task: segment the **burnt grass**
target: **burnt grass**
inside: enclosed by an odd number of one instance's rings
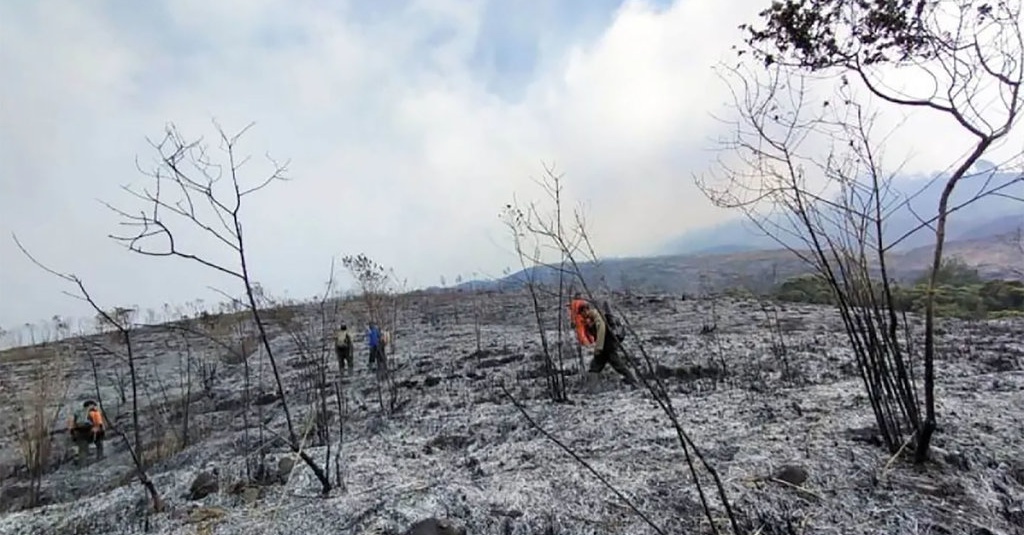
[[[356,337],[356,373],[342,381],[347,401],[340,468],[346,484],[322,498],[312,472],[299,461],[289,477],[253,486],[243,484],[246,462],[260,458],[273,469],[292,454],[267,432],[243,431],[243,364],[201,338],[150,327],[137,333],[143,429],[152,478],[168,504],[165,512],[151,513],[121,440],[110,438],[107,459],[76,467],[62,430],[67,411],[62,411],[53,433],[56,463],[44,478],[42,506],[24,511],[27,479],[10,432],[0,442],[0,534],[134,533],[281,534],[399,533],[420,517],[447,516],[467,527],[469,534],[655,533],[595,477],[531,426],[498,386],[503,384],[538,423],[587,461],[667,533],[712,533],[672,426],[645,390],[630,390],[609,367],[596,383],[587,383],[571,333],[565,333],[564,366],[570,401],[556,404],[547,399],[541,346],[528,296],[510,293],[404,296],[393,356],[399,410],[392,416],[382,415],[361,332]],[[667,384],[683,425],[720,476],[741,523],[752,533],[858,533],[1010,534],[1024,531],[1024,320],[941,321],[936,389],[939,424],[931,460],[921,467],[887,453],[873,430],[874,420],[837,314],[829,306],[780,304],[777,324],[753,301],[718,299],[713,322],[710,302],[663,295],[615,297],[655,362],[654,373]],[[299,377],[307,370],[290,338],[277,329],[273,335],[297,428],[303,428],[315,397],[301,389]],[[250,356],[254,406],[248,414],[284,434],[283,412],[265,359],[257,352]],[[101,393],[109,416],[131,435],[128,405],[120,402],[115,371],[125,369],[120,357],[101,354]],[[68,406],[95,393],[86,352],[98,350],[87,340],[77,340]],[[218,366],[206,390],[198,380],[187,403],[179,386],[187,339],[193,355]],[[765,479],[785,464],[803,465],[809,477],[800,489]],[[722,533],[729,532],[724,510],[705,469],[698,472]],[[190,486],[200,472],[210,472],[218,485],[202,498],[190,493]],[[3,361],[1,373],[14,385],[32,363]],[[190,444],[183,448],[174,437],[188,406]],[[557,352],[555,317],[565,308],[551,304],[549,339]],[[348,325],[362,325],[356,305],[345,305]],[[324,446],[311,441],[306,451],[322,461]],[[479,348],[473,313],[474,303],[481,305]],[[298,313],[313,322],[311,307]]]

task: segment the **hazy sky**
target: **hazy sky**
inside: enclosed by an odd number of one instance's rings
[[[542,172],[541,162],[555,162],[567,175],[567,196],[587,204],[595,243],[604,255],[646,254],[681,231],[722,221],[728,215],[713,209],[692,184],[691,174],[708,166],[710,139],[720,126],[711,115],[726,97],[710,66],[731,56],[740,23],[748,21],[768,0],[613,1],[383,0],[364,1],[246,0],[102,1],[36,0],[0,3],[0,233],[0,325],[9,327],[58,315],[91,315],[86,308],[59,292],[67,286],[30,264],[14,247],[12,232],[44,263],[81,276],[104,306],[178,304],[200,297],[215,301],[210,284],[237,295],[237,283],[178,259],[137,257],[106,237],[117,230],[117,219],[99,199],[130,209],[142,209],[118,188],[146,182],[134,163],[153,157],[144,138],[161,136],[165,123],[175,122],[186,136],[213,138],[212,117],[231,131],[256,121],[239,150],[254,157],[249,180],[258,180],[265,153],[290,162],[290,182],[278,183],[250,199],[243,215],[255,277],[274,294],[304,297],[321,290],[332,257],[364,252],[420,286],[476,272],[493,276],[516,264],[497,214],[514,193],[525,200],[540,197],[529,178]],[[923,131],[936,140],[914,154],[949,151],[942,128],[929,123],[901,139],[920,142]]]

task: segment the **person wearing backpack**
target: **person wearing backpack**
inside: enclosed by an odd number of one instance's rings
[[[103,441],[105,437],[105,419],[96,402],[92,400],[88,400],[83,403],[82,407],[74,411],[69,420],[69,434],[76,447],[76,463],[83,464],[89,445],[93,443],[96,447],[96,455],[98,460],[104,457]]]
[[[335,348],[340,372],[343,373],[354,370],[353,354],[353,343],[350,335],[347,329],[347,326],[343,324],[337,332],[335,342]]]
[[[592,377],[602,372],[606,365],[610,364],[615,371],[622,375],[626,383],[634,387],[638,385],[637,379],[619,355],[619,349],[621,337],[615,333],[606,316],[610,317],[606,308],[606,315],[602,313],[585,301],[578,309],[585,323],[588,336],[594,340],[593,358],[589,366],[588,372]]]

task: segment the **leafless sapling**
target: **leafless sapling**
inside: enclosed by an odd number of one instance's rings
[[[702,271],[699,275],[700,296],[698,301],[708,316],[701,327],[700,334],[711,342],[705,345],[703,352],[710,353],[717,356],[717,364],[720,368],[720,373],[715,377],[725,377],[729,371],[721,339],[718,332],[719,312],[719,296],[710,280],[707,271]],[[709,349],[709,345],[714,349]]]
[[[276,310],[275,319],[297,348],[301,371],[300,378],[307,403],[312,407],[310,418],[316,445],[326,446],[323,462],[324,470],[330,475],[333,462],[340,459],[340,441],[338,455],[334,455],[331,428],[331,413],[329,409],[329,400],[332,395],[340,395],[340,382],[344,369],[341,360],[337,358],[338,368],[336,373],[331,373],[331,365],[335,334],[340,325],[339,302],[332,298],[335,287],[335,264],[332,258],[329,276],[323,293],[317,301],[314,315],[310,318],[294,307],[281,307]],[[341,418],[340,404],[337,417]],[[335,467],[336,476],[339,470]]]
[[[377,324],[382,336],[386,332],[390,332],[393,336],[397,326],[392,323],[397,317],[397,296],[394,288],[395,280],[394,271],[385,267],[364,254],[344,256],[341,263],[350,272],[358,287],[360,297],[366,309],[367,322]],[[393,376],[394,369],[386,352],[386,347],[373,353],[370,358],[376,358],[375,371],[378,399],[381,410],[386,414],[392,414],[400,408],[398,394],[399,390]]]
[[[630,368],[636,372],[639,368],[638,363],[643,362],[646,373],[635,373],[638,379],[668,419],[674,429],[699,496],[706,517],[714,533],[720,533],[715,516],[697,470],[697,461],[701,464],[711,477],[733,533],[738,535],[742,532],[721,478],[683,427],[667,387],[654,371],[655,365],[636,330],[621,309],[615,309],[615,314],[628,342],[636,347],[639,357],[635,356],[627,345],[619,347]],[[534,225],[517,227],[524,229],[524,234],[543,240],[547,246],[555,248],[564,259],[561,264],[589,300],[596,303],[597,297],[583,273],[583,263],[597,267],[599,259],[587,232],[586,219],[581,210],[576,209],[570,229],[559,232],[542,218]],[[544,189],[549,192],[559,192],[558,184],[562,175],[547,167],[544,181],[550,186]],[[539,252],[532,257],[533,265],[541,265]],[[612,311],[611,306],[605,306],[606,313]],[[506,210],[515,207],[507,205]],[[534,205],[534,214],[538,208]]]
[[[304,451],[295,427],[287,394],[258,297],[259,288],[252,276],[247,249],[247,237],[243,231],[243,207],[250,196],[277,182],[285,180],[286,166],[269,158],[271,170],[250,184],[242,176],[243,168],[249,161],[249,157],[239,157],[238,148],[239,139],[251,128],[252,123],[231,136],[216,125],[223,163],[216,162],[204,140],[187,141],[174,125],[168,125],[162,139],[149,142],[157,157],[152,171],[139,170],[151,180],[151,186],[138,189],[125,185],[124,190],[144,207],[140,209],[123,209],[107,204],[122,219],[121,224],[129,232],[110,236],[133,252],[146,256],[179,258],[198,264],[238,281],[243,286],[247,306],[271,369],[287,429],[285,441],[315,475],[324,494],[329,493],[331,486],[328,475],[317,462]],[[223,260],[197,252],[183,243],[188,233],[197,233],[220,245],[229,255]]]
[[[482,349],[481,313],[481,303],[480,294],[481,290],[478,287],[478,273],[473,272],[470,287],[470,298],[473,315],[473,324],[475,337],[476,353],[481,355]]]
[[[576,212],[576,221],[566,221],[568,214],[564,204],[564,175],[551,165],[543,165],[544,174],[533,181],[544,193],[550,205],[546,210],[538,201],[522,205],[516,200],[505,206],[501,216],[513,239],[514,252],[519,260],[524,284],[530,295],[541,340],[549,391],[554,401],[568,401],[565,365],[567,346],[572,338],[569,334],[574,330],[567,320],[569,303],[577,288],[583,287],[583,274],[573,255],[580,252],[582,237],[572,224],[579,221],[580,213]],[[554,299],[554,326],[556,338],[552,344],[547,338],[548,324],[544,318],[546,309],[544,295]],[[555,281],[547,281],[552,273]]]
[[[502,218],[512,237],[515,250],[521,265],[520,276],[531,300],[534,318],[541,343],[541,353],[544,363],[544,375],[547,385],[547,391],[552,401],[559,403],[568,401],[568,392],[561,359],[552,354],[552,345],[548,337],[548,325],[544,318],[545,307],[542,303],[543,284],[539,279],[538,274],[542,274],[546,265],[538,261],[532,261],[540,256],[539,245],[535,242],[533,251],[528,252],[524,241],[533,237],[527,230],[530,213],[520,208],[515,204],[510,204],[505,207]],[[563,349],[560,344],[555,346],[559,356]],[[561,304],[556,307],[556,313],[560,312]]]
[[[460,322],[460,307],[461,301],[457,294],[462,292],[463,276],[460,274],[455,277],[455,286],[454,291],[456,295],[453,295],[453,299],[451,300],[454,323],[459,326]]]
[[[193,399],[192,386],[193,388],[193,369],[197,363],[197,359],[190,340],[183,336],[182,338],[185,348],[184,354],[179,353],[178,371],[179,373],[179,389],[181,393],[180,412],[181,410],[181,427],[180,431],[181,441],[181,448],[184,449],[190,445],[190,426],[191,406]]]
[[[762,296],[757,296],[757,303],[765,318],[765,324],[769,331],[770,335],[770,349],[773,356],[779,360],[782,365],[782,371],[783,379],[788,381],[795,378],[794,370],[790,365],[789,350],[785,340],[785,336],[779,316],[777,304]]]

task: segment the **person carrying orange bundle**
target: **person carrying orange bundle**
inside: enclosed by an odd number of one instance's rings
[[[77,447],[76,461],[79,465],[84,461],[89,445],[95,444],[97,459],[102,459],[104,454],[103,441],[105,437],[105,421],[103,415],[95,401],[89,400],[84,402],[82,408],[75,410],[73,414],[69,419],[69,433],[73,442]]]
[[[638,386],[638,380],[628,366],[626,362],[619,353],[620,346],[622,339],[613,329],[611,313],[605,302],[605,315],[588,303],[584,302],[580,308],[580,312],[587,327],[588,335],[592,334],[594,341],[593,358],[589,366],[588,375],[593,377],[601,373],[608,364],[625,379],[626,383],[634,387]]]

